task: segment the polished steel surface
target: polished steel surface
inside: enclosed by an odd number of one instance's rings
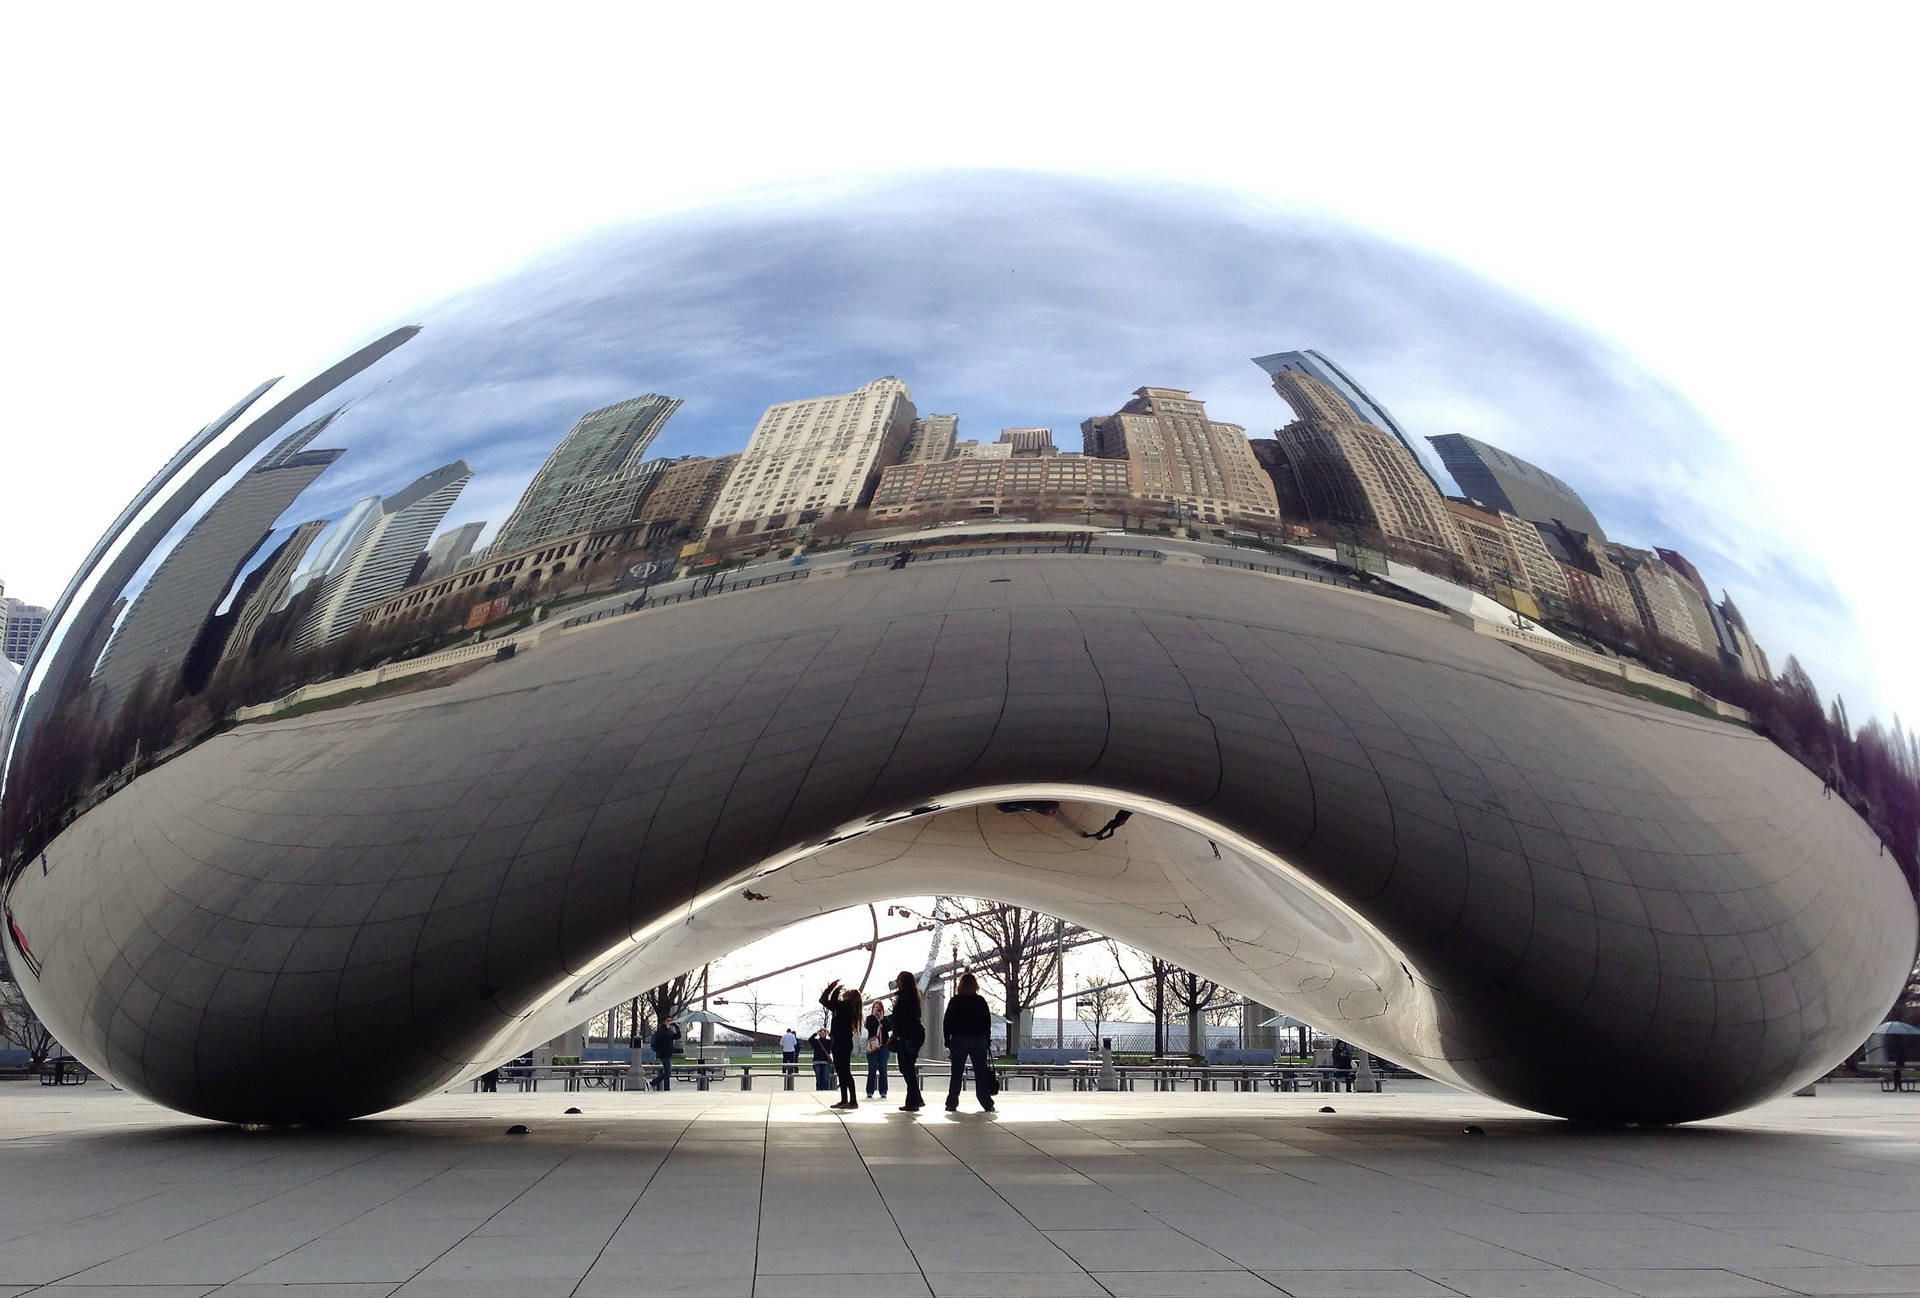
[[[833,492],[869,496],[916,414],[959,407],[963,440],[1052,421],[1055,443],[1082,420],[1117,430],[1132,389],[1177,383],[1220,421],[1290,418],[1274,390],[1224,405],[1218,385],[1266,380],[1246,359],[1377,310],[1393,260],[1344,300],[1337,241],[1303,230],[1237,249],[1241,218],[1201,213],[1210,242],[1124,190],[1091,202],[1044,191],[985,202],[968,217],[901,194],[612,235],[394,328],[311,380],[263,386],[190,442],[121,516],[64,596],[10,708],[0,806],[7,962],[64,1045],[121,1084],[185,1111],[236,1121],[309,1121],[371,1113],[487,1067],[697,963],[809,916],[874,898],[952,890],[1025,903],[1118,937],[1429,1074],[1546,1112],[1602,1120],[1681,1121],[1756,1103],[1827,1069],[1882,1016],[1913,957],[1914,904],[1872,829],[1817,777],[1726,709],[1686,711],[1595,687],[1520,651],[1579,658],[1430,585],[1395,592],[1283,537],[1287,508],[1213,518],[1182,502],[1015,513],[848,549],[877,519],[834,512]],[[762,500],[771,533],[710,538],[687,521],[738,486],[739,465],[660,460],[741,452],[769,406],[845,393],[800,440],[812,473]],[[1183,230],[1182,252],[1269,287],[1118,302],[1096,286],[1152,278]],[[962,258],[939,241],[968,220],[985,230]],[[1027,220],[1070,206],[1069,241]],[[1120,809],[1136,814],[1111,837],[1090,837]],[[647,516],[687,482],[690,506]]]

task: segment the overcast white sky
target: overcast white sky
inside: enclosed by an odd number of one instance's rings
[[[1874,707],[1920,717],[1906,646],[1915,632],[1906,521],[1919,453],[1903,391],[1914,350],[1913,50],[1920,8],[1871,4],[1821,12],[1743,6],[1375,6],[1361,19],[1269,3],[1174,19],[1163,5],[1137,20],[1115,6],[911,8],[729,6],[717,20],[622,10],[432,7],[11,9],[0,40],[7,194],[0,225],[6,268],[6,508],[0,511],[0,573],[10,594],[48,604],[115,511],[184,438],[263,378],[330,360],[377,325],[600,227],[777,184],[911,168],[993,166],[1213,183],[1338,218],[1453,259],[1599,331],[1679,388],[1749,457],[1773,509],[1828,566],[1865,627]]]

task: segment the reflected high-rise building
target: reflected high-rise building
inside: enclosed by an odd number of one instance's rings
[[[711,538],[752,535],[808,525],[868,504],[882,468],[898,461],[916,415],[906,383],[888,375],[847,393],[769,405],[757,422],[738,463],[721,492],[707,526]]]
[[[495,554],[520,549],[546,539],[589,529],[630,515],[656,470],[641,472],[645,453],[673,413],[682,405],[681,399],[650,393],[592,411],[580,418],[538,469],[491,545]]]
[[[485,520],[466,523],[436,537],[426,553],[426,565],[416,581],[430,581],[457,569],[463,560],[471,554],[479,536],[486,526]]]
[[[239,661],[247,654],[259,629],[269,615],[284,604],[305,552],[327,525],[326,520],[310,520],[297,526],[260,567],[250,573],[235,596],[215,668]]]
[[[1535,465],[1486,442],[1458,433],[1427,438],[1464,494],[1492,508],[1539,523],[1560,522],[1605,544],[1607,538],[1591,511],[1570,485]]]
[[[1689,581],[1652,551],[1607,542],[1606,551],[1625,574],[1642,624],[1656,635],[1699,654],[1714,656],[1720,650],[1719,639],[1707,607]]]
[[[1276,353],[1252,359],[1275,380],[1275,387],[1303,419],[1310,417],[1280,385],[1281,375],[1292,374],[1311,378],[1329,393],[1352,418],[1390,435],[1404,448],[1416,466],[1439,494],[1440,486],[1421,458],[1412,440],[1382,404],[1338,365],[1318,351],[1309,349]],[[1329,418],[1337,412],[1329,411]]]
[[[205,627],[260,547],[270,539],[279,515],[345,452],[338,449],[306,449],[337,415],[338,410],[309,423],[281,442],[213,503],[169,552],[128,605],[98,662],[93,685],[105,706],[121,703],[143,674],[151,670],[163,691],[172,687],[189,648],[200,642]]]
[[[906,444],[897,461],[902,464],[915,464],[939,462],[951,458],[957,438],[958,414],[930,414],[914,419]]]
[[[295,594],[323,580],[338,565],[365,528],[379,515],[381,497],[377,494],[369,494],[354,501],[339,518],[327,526],[320,535],[311,555],[303,560],[289,588]]]
[[[307,613],[295,635],[294,647],[299,650],[321,647],[351,632],[367,608],[403,588],[419,554],[472,475],[472,469],[461,459],[424,475],[397,493],[381,501],[379,514],[363,529],[339,564],[327,575],[312,609]]]
[[[1129,461],[1133,495],[1182,511],[1196,522],[1216,525],[1237,522],[1277,525],[1279,510],[1273,486],[1256,458],[1242,427],[1208,419],[1203,402],[1183,390],[1143,386],[1113,415],[1085,420],[1081,427],[1086,455]]]
[[[1311,518],[1373,528],[1388,538],[1460,556],[1467,552],[1443,498],[1404,443],[1372,423],[1356,418],[1340,395],[1308,373],[1295,369],[1271,369],[1274,387],[1298,418],[1275,433],[1278,456],[1293,477],[1298,495]]]
[[[644,526],[644,538],[679,535],[696,537],[703,534],[721,490],[741,457],[736,453],[718,458],[693,457],[673,463],[666,468],[645,500],[635,520]]]
[[[1023,427],[1019,428],[1006,428],[1001,431],[999,442],[1011,446],[1014,457],[1054,456],[1059,453],[1052,441],[1051,429],[1042,427]]]

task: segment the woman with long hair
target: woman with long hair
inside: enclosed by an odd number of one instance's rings
[[[887,1067],[891,1044],[892,1025],[884,1001],[877,1000],[872,1003],[864,1021],[866,1054],[865,1099],[887,1098]]]
[[[983,1112],[992,1112],[995,1108],[990,1087],[991,1069],[989,1059],[991,1020],[989,1007],[978,991],[977,980],[971,972],[960,977],[957,991],[946,1010],[943,1022],[943,1033],[951,1061],[950,1087],[945,1107],[950,1113],[957,1110],[966,1065],[970,1062],[973,1068],[976,1097]]]
[[[892,1043],[907,1090],[906,1099],[900,1111],[915,1112],[924,1106],[920,1087],[917,1058],[926,1037],[917,977],[909,971],[902,970],[894,980],[895,994],[893,1010],[891,1015]]]
[[[860,1019],[864,996],[859,989],[843,987],[838,980],[832,980],[821,994],[820,1003],[827,1011],[829,1018],[828,1031],[834,1070],[839,1083],[840,1100],[830,1108],[842,1110],[851,1110],[859,1107],[851,1065],[854,1030]]]

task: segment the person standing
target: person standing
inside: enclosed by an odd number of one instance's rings
[[[782,1036],[779,1043],[782,1057],[784,1075],[790,1076],[797,1072],[797,1065],[799,1041],[795,1030],[790,1027]]]
[[[884,1002],[876,999],[864,1021],[867,1070],[865,1096],[869,1100],[877,1098],[886,1099],[888,1090],[887,1069],[891,1041],[891,1023]]]
[[[839,1083],[840,1099],[831,1108],[842,1110],[858,1108],[851,1063],[855,1025],[859,1022],[863,997],[858,989],[843,987],[838,980],[832,980],[822,994],[820,1002],[829,1015],[829,1034],[834,1072]]]
[[[972,973],[961,975],[957,991],[946,1009],[943,1034],[951,1062],[950,1087],[945,1107],[948,1112],[957,1111],[965,1066],[970,1062],[973,1067],[976,1097],[983,1112],[995,1111],[990,1084],[991,1068],[989,1060],[991,1017],[987,1003],[978,991],[977,979]]]
[[[915,1113],[924,1105],[916,1059],[926,1037],[917,979],[910,971],[900,971],[895,980],[896,993],[891,1018],[892,1042],[907,1089],[906,1099],[900,1110]]]
[[[825,1028],[816,1031],[810,1039],[811,1061],[815,1079],[815,1090],[832,1089],[830,1046]]]
[[[650,1043],[660,1067],[658,1074],[648,1083],[649,1089],[671,1090],[671,1063],[682,1035],[681,1030],[671,1016],[666,1016],[652,1034]]]

